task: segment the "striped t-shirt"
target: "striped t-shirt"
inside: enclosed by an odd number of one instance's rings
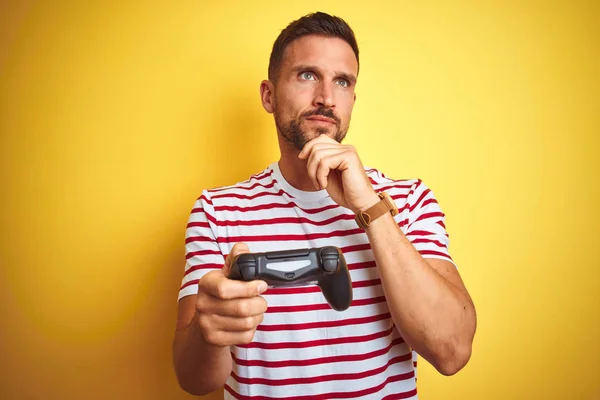
[[[208,271],[222,268],[225,258],[235,243],[244,241],[252,252],[260,252],[328,246],[341,248],[350,271],[353,289],[353,303],[347,310],[340,312],[331,309],[317,286],[286,288],[270,288],[262,295],[269,305],[252,343],[231,347],[233,369],[224,387],[225,399],[416,399],[416,354],[403,340],[394,325],[385,298],[378,272],[366,233],[355,224],[353,212],[334,203],[325,190],[308,192],[298,190],[285,181],[276,161],[260,173],[232,186],[203,191],[193,208],[186,231],[186,259],[185,272],[178,298],[197,293],[197,282]],[[374,190],[388,192],[398,205],[399,213],[395,219],[404,233],[423,257],[443,258],[451,261],[443,214],[433,194],[421,180],[393,180],[374,169],[366,169]]]

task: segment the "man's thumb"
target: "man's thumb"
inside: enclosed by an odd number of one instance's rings
[[[229,253],[226,258],[222,271],[225,276],[228,276],[234,258],[240,254],[246,253],[250,252],[248,245],[244,243],[240,242],[235,244],[234,245]]]

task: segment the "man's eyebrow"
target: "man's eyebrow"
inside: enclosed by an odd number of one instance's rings
[[[297,65],[290,70],[294,73],[297,73],[303,71],[313,71],[317,72],[320,70],[317,66],[305,64],[299,64],[301,65]],[[357,80],[356,76],[350,73],[336,71],[334,76],[345,79],[350,82],[350,83],[355,84]]]
[[[315,71],[319,69],[315,66],[306,64],[300,64],[298,65],[297,65],[290,70],[293,72],[299,72],[308,70],[313,71]]]
[[[355,76],[352,74],[341,72],[336,72],[336,76],[345,79],[351,83],[351,84],[355,84],[357,80],[356,76]]]

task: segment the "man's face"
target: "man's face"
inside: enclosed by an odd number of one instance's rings
[[[321,134],[325,134],[341,143],[347,132],[355,99],[355,87],[358,68],[356,57],[350,45],[341,39],[310,35],[296,40],[287,47],[274,93],[273,106],[276,126],[281,135],[299,150],[303,148],[304,144]]]

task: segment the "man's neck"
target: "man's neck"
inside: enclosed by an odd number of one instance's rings
[[[280,139],[280,143],[281,157],[278,163],[280,171],[284,179],[293,187],[299,190],[306,191],[315,191],[317,190],[308,175],[307,168],[307,160],[298,159],[298,154],[301,152],[284,139]]]

